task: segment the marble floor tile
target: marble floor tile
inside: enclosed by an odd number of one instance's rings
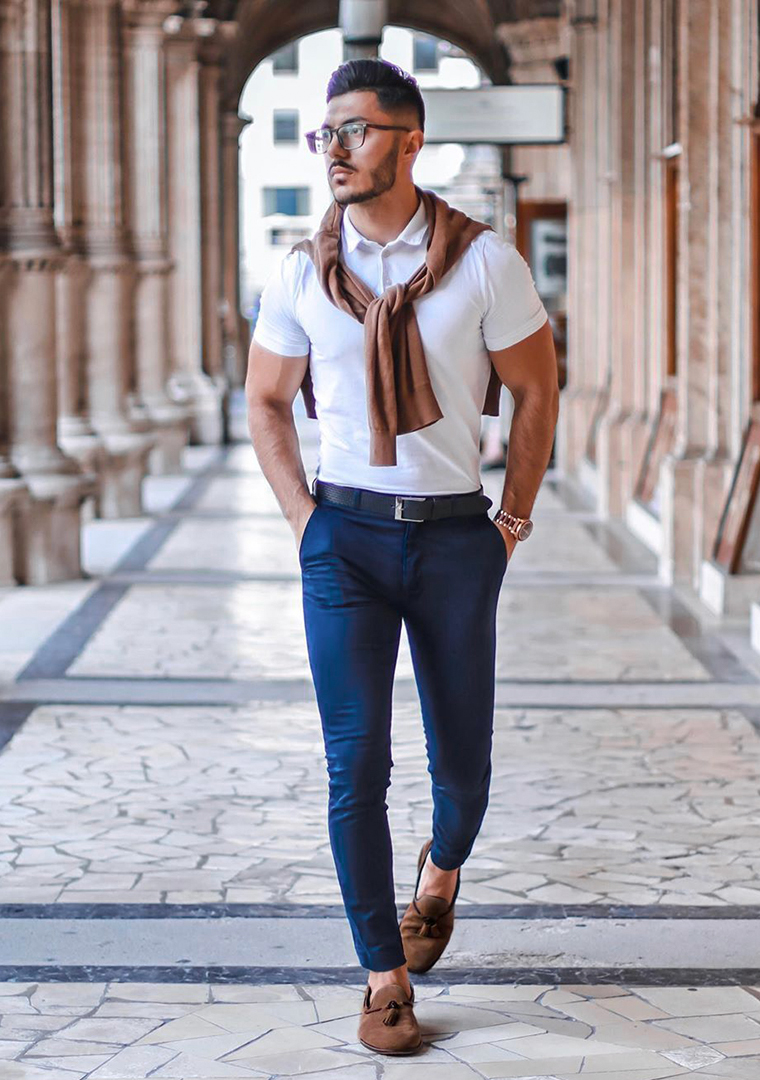
[[[233,707],[216,707],[46,706],[37,707],[0,757],[0,819],[12,820],[23,797],[25,816],[13,828],[0,881],[0,902],[245,903],[339,903],[341,899],[326,827],[327,780],[318,714],[313,703],[274,703]],[[738,712],[710,710],[548,710],[496,709],[489,808],[460,889],[460,903],[613,903],[729,906],[731,881],[757,881],[756,850],[760,827],[752,823],[760,745],[750,724]],[[393,721],[394,768],[388,797],[399,903],[414,884],[420,839],[430,827],[432,799],[419,706],[398,702]],[[119,798],[119,817],[81,815],[94,797],[114,807]],[[742,902],[760,906],[760,889],[743,888]],[[727,789],[731,791],[732,821],[724,814]],[[737,832],[735,819],[749,818]],[[662,825],[672,824],[664,841]]]
[[[68,675],[179,678],[219,678],[245,680],[309,678],[299,581],[261,581],[224,585],[136,585],[130,588],[68,668]],[[595,593],[556,585],[534,590],[516,584],[504,584],[498,616],[497,677],[554,682],[578,680],[619,680],[628,682],[656,680],[707,680],[709,673],[634,589],[614,588]],[[414,672],[406,632],[403,627],[395,678],[413,678]],[[278,563],[296,558],[282,544]],[[579,623],[585,628],[581,636],[572,631]],[[515,624],[522,628],[519,637],[510,631]]]

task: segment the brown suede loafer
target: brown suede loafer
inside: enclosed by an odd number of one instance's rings
[[[373,992],[368,984],[364,996],[358,1030],[359,1041],[367,1048],[384,1054],[395,1055],[412,1054],[423,1045],[418,1024],[413,1010],[414,1002],[414,987],[410,996],[401,985],[393,983],[379,987]]]
[[[450,903],[444,898],[429,894],[417,895],[423,867],[433,842],[432,837],[422,845],[418,860],[418,873],[414,898],[402,917],[400,929],[408,971],[418,974],[427,971],[437,962],[448,944],[452,933],[455,919],[454,907],[461,883],[461,866],[458,873],[455,890]]]

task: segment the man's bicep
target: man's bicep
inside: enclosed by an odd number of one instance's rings
[[[309,361],[309,353],[298,356],[285,355],[274,352],[252,339],[249,351],[247,373],[245,387],[247,400],[250,406],[257,404],[292,405],[306,373]]]
[[[487,350],[500,378],[516,399],[530,391],[545,393],[550,396],[558,392],[558,368],[551,324],[548,318],[540,328],[513,345],[497,350]]]

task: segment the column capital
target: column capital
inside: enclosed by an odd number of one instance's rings
[[[65,5],[69,8],[94,8],[92,9],[106,8],[115,9],[119,7],[119,0],[65,0]]]
[[[223,20],[205,16],[203,12],[206,6],[204,0],[200,0],[189,14],[180,14],[175,12],[164,16],[163,26],[168,36],[176,40],[196,40],[204,48],[206,62],[217,62],[217,56],[213,46],[221,48],[230,43],[238,33],[239,24],[233,20]],[[221,52],[218,57],[219,62],[223,59]],[[130,0],[134,3],[140,0]]]
[[[245,129],[251,122],[250,118],[244,118],[240,117],[236,109],[227,109],[222,112],[222,132],[224,139],[237,142],[240,136]]]
[[[177,15],[180,7],[178,0],[122,0],[122,11],[127,29],[151,29],[160,30],[163,34],[165,19]]]

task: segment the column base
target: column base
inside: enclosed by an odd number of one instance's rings
[[[98,480],[98,489],[94,510],[99,519],[117,519],[123,517],[137,517],[143,514],[142,497],[142,482],[148,471],[148,459],[155,442],[155,437],[153,432],[109,436],[104,434],[104,448]]]
[[[0,478],[0,586],[11,586],[16,584],[14,561],[14,514],[21,500],[29,497],[24,481],[19,477]]]
[[[695,462],[678,460],[667,455],[660,467],[659,485],[660,501],[660,519],[662,530],[662,542],[659,561],[659,576],[666,583],[672,585],[675,581],[684,582],[693,587],[692,568],[694,563],[693,552],[693,523],[692,518]]]
[[[97,483],[95,489],[86,501],[82,511],[82,524],[88,523],[96,519],[117,519],[123,517],[136,517],[142,515],[142,481],[147,472],[147,460],[156,439],[153,432],[141,433],[137,432],[109,435],[106,431],[96,434],[64,437],[62,444],[67,454],[78,461],[83,470],[97,474]]]
[[[603,519],[622,516],[625,503],[625,492],[631,472],[624,432],[627,415],[620,412],[609,412],[602,417],[597,427],[596,442],[596,463],[599,480],[598,512]]]
[[[702,602],[713,614],[729,616],[745,617],[749,615],[755,599],[760,593],[760,574],[750,573],[728,574],[724,568],[709,560],[704,560],[701,568],[699,596]]]
[[[635,536],[655,555],[661,556],[663,551],[663,538],[661,521],[649,509],[636,499],[631,499],[626,506],[625,523],[630,532]]]
[[[564,474],[570,475],[577,469],[585,456],[589,430],[600,396],[598,390],[567,387],[562,391],[560,412],[557,428],[556,443],[557,465]]]
[[[154,447],[149,456],[147,466],[150,475],[172,475],[182,472],[182,457],[184,448],[189,443],[189,419],[156,427],[153,432],[155,442]]]
[[[228,390],[226,380],[222,377],[213,380],[203,373],[176,373],[170,377],[168,388],[173,399],[176,403],[186,407],[190,417],[190,443],[197,445],[220,445],[226,441],[226,427],[225,404]]]
[[[148,472],[152,475],[173,475],[181,472],[183,451],[190,439],[191,417],[188,408],[168,404],[160,408],[149,409],[153,424],[154,445],[148,459]]]
[[[604,414],[597,429],[596,454],[599,477],[599,513],[604,518],[623,516],[632,497],[647,435],[644,418],[640,413],[617,411]]]
[[[595,465],[583,454],[577,463],[575,474],[579,484],[582,489],[593,501],[596,508],[599,504],[600,495],[599,486],[599,474]]]
[[[81,509],[83,501],[95,487],[97,479],[94,475],[72,474],[39,474],[25,477],[26,490],[19,500],[14,516],[14,572],[17,583],[27,585],[44,585],[82,577],[80,540],[81,534]]]

